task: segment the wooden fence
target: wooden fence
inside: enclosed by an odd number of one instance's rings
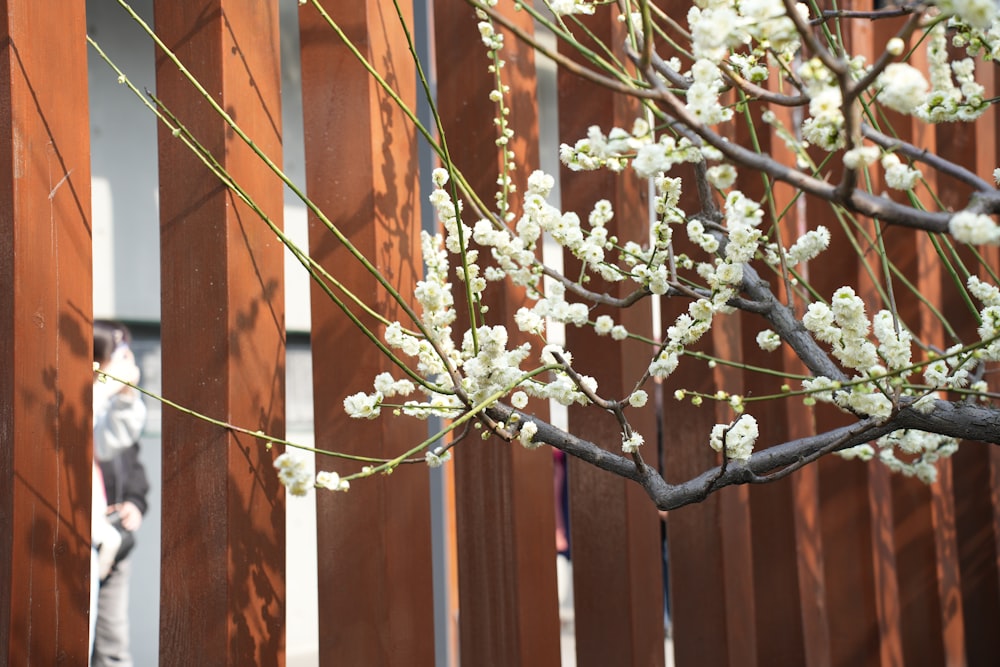
[[[830,458],[764,488],[731,488],[668,518],[675,655],[679,666],[1000,665],[1000,449],[966,442],[930,488],[871,466]],[[1,1],[0,109],[0,665],[85,665],[87,660],[90,466],[91,253],[85,2]],[[163,423],[161,662],[166,665],[283,665],[285,538],[283,496],[262,443],[165,409]],[[162,288],[163,393],[203,411],[277,435],[283,434],[284,354],[282,247],[254,215],[162,128],[159,139]],[[559,661],[551,458],[488,441],[464,446],[456,453],[453,526],[457,552],[459,654],[463,665],[556,665]],[[348,494],[318,494],[320,651],[322,665],[434,665],[429,478],[419,466],[356,485]],[[405,293],[421,271],[416,238],[420,225],[415,131],[311,7],[300,14],[308,193]],[[570,491],[578,665],[660,665],[664,662],[660,518],[639,488],[571,461]],[[275,161],[281,154],[277,9],[274,0],[157,0],[155,29],[227,111]],[[386,362],[316,289],[312,300],[316,445],[371,456],[391,456],[423,437],[420,426],[350,421],[338,409],[344,394],[363,388]],[[496,160],[486,68],[473,13],[462,0],[434,0],[432,16],[439,104],[459,164],[488,192]],[[277,221],[282,214],[282,187],[161,55],[157,58],[157,94]],[[330,13],[411,104],[416,98],[413,67],[392,4],[384,0],[329,1]],[[559,136],[570,142],[585,134],[585,124],[624,125],[635,115],[632,106],[567,74],[559,73]],[[668,401],[663,458],[671,480],[699,471],[715,459],[702,441],[717,417],[709,409],[685,411]],[[990,110],[973,132],[948,125],[909,137],[984,175],[997,166],[996,113]],[[563,207],[586,211],[598,196],[612,200],[623,226],[643,220],[644,190],[601,174],[562,174]],[[519,154],[536,164],[538,124],[533,53],[507,38]],[[321,226],[312,221],[311,253],[326,266],[337,266],[347,286],[391,316],[393,307]],[[601,385],[619,386],[641,360],[586,334],[572,332],[576,355],[605,358]],[[943,281],[922,235],[903,231],[894,238],[899,260],[919,268],[921,291],[934,299]],[[760,417],[764,441],[805,435],[836,416],[775,409]],[[676,382],[712,390],[717,382],[768,392],[765,380],[718,369],[714,377],[682,369]],[[736,325],[715,333],[709,345],[755,359]],[[859,266],[852,249],[833,248],[839,274],[814,277],[823,290]],[[616,439],[615,424],[571,410],[572,427]],[[590,25],[597,35],[620,41],[620,25],[607,14]],[[884,44],[881,26],[865,25],[850,36],[858,44]],[[521,297],[513,290],[490,304],[493,313],[513,313]],[[945,201],[958,204],[962,193],[948,184]],[[664,0],[664,7],[683,13],[685,0]],[[987,73],[988,96],[996,95],[996,71]],[[525,13],[509,15],[530,32]]]

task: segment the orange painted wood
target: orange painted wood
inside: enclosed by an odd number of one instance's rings
[[[831,665],[893,665],[902,660],[897,583],[895,577],[895,556],[889,471],[882,466],[844,460],[829,455],[818,462],[819,526],[822,535],[823,561]],[[831,244],[811,270],[810,283],[827,299],[844,283],[858,280],[864,287],[857,293],[866,300],[869,314],[879,306],[865,270],[844,235],[836,232],[841,226],[825,203],[807,199],[806,206],[811,223],[826,225],[833,233]],[[831,406],[821,405],[816,409],[816,428],[820,433],[848,422],[848,418]],[[823,266],[838,266],[838,271],[823,271]],[[877,276],[881,268],[875,265],[871,267]],[[873,252],[866,257],[878,257]]]
[[[162,125],[159,134],[162,294],[163,392],[167,397],[219,419],[282,438],[284,431],[284,362],[283,247],[254,213],[233,196]],[[271,465],[276,454],[265,450],[262,440],[233,434],[173,410],[163,410],[163,510],[160,648],[166,664],[284,664],[284,492]],[[154,8],[157,33],[266,154],[281,163],[277,3],[205,0],[192,2],[156,2]],[[282,185],[221,120],[161,52],[156,59],[158,96],[279,225],[282,217]]]
[[[455,448],[456,521],[459,592],[459,647],[462,664],[532,665],[559,664],[560,656],[552,457],[548,448],[533,451],[493,438],[481,442],[475,434]],[[498,111],[488,96],[495,83],[487,70],[490,61],[479,34],[473,10],[464,2],[451,0],[435,2],[433,12],[438,105],[452,158],[487,204],[492,204],[500,162],[493,119]],[[525,192],[527,176],[538,166],[538,108],[534,53],[508,33],[501,56],[508,62],[501,72],[509,88],[510,122],[515,134],[510,146],[517,156],[518,169],[512,175],[519,192]],[[486,324],[512,323],[515,311],[526,302],[522,290],[504,287],[487,296]],[[530,34],[532,22],[526,12],[515,12],[508,6],[498,8]],[[526,410],[547,420],[547,407],[541,402],[533,402]],[[459,332],[468,326],[469,317],[461,311],[455,329]],[[511,346],[519,345],[525,337],[509,327]],[[456,281],[452,288],[458,302],[462,302],[463,285]],[[521,212],[517,192],[511,200],[515,214]],[[465,223],[474,225],[476,218],[467,213]]]
[[[88,131],[84,3],[70,3],[56,11],[50,5],[9,0],[0,4],[0,280],[0,532],[0,665],[86,665],[88,658],[92,452],[92,308],[89,135]]]
[[[756,660],[759,665],[796,664],[823,664],[829,644],[819,594],[823,582],[816,564],[823,550],[815,525],[818,506],[815,476],[799,472],[783,480],[744,489],[750,509],[750,531]],[[811,412],[796,398],[747,403],[747,412],[756,418],[759,428],[758,449],[814,433]],[[764,351],[756,344],[756,334],[770,325],[754,314],[743,313],[726,316],[718,325],[733,338],[728,356],[752,366],[802,373],[804,369],[794,355]],[[719,387],[749,398],[780,395],[786,380],[776,375],[741,371],[725,365],[715,369]],[[788,245],[808,223],[792,203],[796,190],[779,182],[771,185],[775,211],[787,211],[780,222],[780,238]],[[767,193],[759,174],[744,169],[735,186],[755,201],[767,202]],[[795,161],[783,140],[768,132],[756,137],[762,151],[783,159]],[[774,293],[788,304],[784,281],[758,262],[761,275],[769,279]],[[744,145],[753,145],[746,128],[737,124],[730,139]],[[750,108],[757,128],[767,127],[758,119],[764,107],[759,105]],[[771,110],[788,123],[791,113],[781,107]],[[730,422],[736,416],[724,408],[719,421]],[[775,223],[766,205],[765,229]]]
[[[573,562],[577,661],[579,665],[663,665],[663,597],[661,525],[654,504],[640,487],[570,458],[569,471],[571,550]],[[616,215],[608,225],[610,235],[645,243],[648,236],[648,183],[634,177],[623,178],[606,171],[576,174],[564,168],[560,174],[563,211],[576,211],[584,221],[598,199],[608,199]],[[617,343],[590,330],[567,326],[566,338],[579,372],[596,377],[600,396],[616,400],[627,398],[651,360],[652,348],[637,342]],[[561,70],[558,75],[559,107],[559,141],[571,145],[587,135],[588,125],[599,125],[605,133],[615,126],[629,128],[640,114],[638,105]],[[569,429],[611,451],[621,453],[622,432],[614,417],[593,407],[570,406]],[[653,328],[649,300],[643,300],[625,312],[599,307],[591,310],[590,319],[607,313],[633,333],[649,337]],[[648,465],[657,466],[657,423],[653,409],[628,412],[632,427],[646,439],[641,453]],[[597,38],[611,45],[623,44],[627,34],[612,12],[600,12],[585,24]],[[596,278],[587,285],[587,289],[625,296],[635,285],[609,285]],[[566,275],[578,275],[581,264],[566,252]],[[651,382],[645,388],[656,401],[656,386]],[[573,55],[561,45],[562,53]]]
[[[667,520],[670,561],[670,585],[675,661],[678,665],[710,664],[735,666],[747,661],[756,661],[753,589],[752,564],[748,557],[749,541],[741,544],[729,533],[735,529],[743,539],[749,527],[749,507],[744,504],[746,489],[729,488],[712,495],[700,503],[671,511]],[[708,445],[709,434],[721,416],[710,400],[700,407],[691,406],[690,397],[681,403],[672,396],[677,388],[710,396],[716,391],[716,380],[703,361],[687,356],[664,384],[662,460],[666,480],[672,484],[685,481],[719,464],[720,458]],[[663,311],[663,326],[671,326],[678,314],[686,311],[686,303],[668,300]],[[713,339],[707,336],[695,349],[709,354],[713,353]],[[698,210],[693,192],[680,202],[684,210]],[[732,587],[733,576],[745,578],[744,587]],[[688,247],[676,236],[678,252]]]
[[[319,588],[320,663],[324,665],[428,665],[434,663],[434,649],[429,478],[425,465],[404,466],[390,476],[357,480],[348,494],[317,493]],[[309,196],[407,299],[423,269],[419,252],[418,186],[415,130],[312,7],[300,10],[307,186]],[[317,447],[366,456],[393,458],[428,437],[426,422],[385,415],[378,421],[351,420],[343,411],[343,398],[359,391],[371,392],[375,375],[386,370],[403,377],[315,285],[312,290],[314,412]],[[395,11],[385,2],[326,3],[327,9],[360,49],[412,107],[415,99],[415,73]],[[375,310],[391,320],[402,318],[401,309],[318,220],[310,218],[310,254]],[[355,473],[360,466],[318,456],[317,468]],[[362,313],[363,321],[381,335],[384,327]],[[410,3],[400,4],[412,22]]]
[[[824,570],[824,555],[820,522],[819,478],[816,466],[807,466],[784,480],[751,489],[755,578],[761,585],[756,588],[758,651],[760,664],[795,662],[816,667],[829,666],[831,653]],[[816,434],[814,412],[802,404],[801,396],[786,400],[752,405],[752,412],[762,412],[758,419],[762,435],[769,432],[776,443]],[[771,187],[776,211],[786,211],[776,231],[786,247],[814,224],[806,210],[796,204],[798,191],[787,183],[774,182]],[[780,392],[782,383],[770,376],[749,374],[747,395],[771,395]],[[777,362],[755,344],[755,332],[751,330],[744,335],[744,360],[753,365],[764,366]],[[797,157],[773,130],[761,139],[771,155],[788,164],[794,163]],[[788,373],[806,375],[808,369],[788,346],[781,346],[779,366]],[[785,303],[791,303],[801,315],[805,304],[793,293],[790,299],[785,283],[775,277],[771,279],[773,292]],[[794,110],[773,105],[771,109],[787,128],[795,125]],[[787,581],[787,571],[793,567],[797,573],[796,582]],[[807,279],[812,269],[807,265],[797,268]],[[764,324],[747,315],[746,320],[760,326]],[[783,589],[786,594],[775,596],[771,592]],[[795,633],[782,632],[783,627],[796,629]],[[796,382],[786,381],[788,387],[796,388]],[[814,270],[821,270],[820,261]]]
[[[960,593],[960,609],[954,595],[948,597],[945,610],[951,614],[961,614],[963,622],[963,639],[969,665],[989,665],[1000,661],[1000,637],[996,631],[996,619],[1000,618],[1000,461],[995,446],[963,441],[951,462]],[[997,125],[1000,119],[996,109],[991,107],[977,122],[974,130],[944,124],[936,127],[936,139],[942,155],[990,181],[1000,153]],[[959,334],[965,340],[976,339],[976,323],[959,299],[951,298],[941,303],[944,316],[954,323]],[[964,207],[968,197],[968,188],[950,186],[940,189],[944,204],[955,209]],[[986,94],[995,96],[998,86],[997,73],[986,67],[977,77],[986,86]],[[994,273],[1000,268],[997,248],[978,249]],[[997,391],[996,368],[990,368],[985,376],[991,391]],[[961,257],[973,263],[969,251],[960,248]],[[992,280],[984,269],[979,269],[979,277],[987,281]],[[942,278],[943,288],[955,295],[954,288]]]

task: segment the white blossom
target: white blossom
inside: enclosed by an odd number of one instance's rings
[[[766,329],[759,332],[756,337],[756,341],[758,345],[762,350],[770,352],[779,348],[781,344],[781,338],[777,333],[770,329]]]
[[[877,161],[880,153],[879,147],[875,146],[857,146],[850,150],[846,151],[843,157],[844,166],[850,169],[860,169],[872,164]]]
[[[632,407],[639,408],[645,406],[648,400],[648,395],[646,391],[640,389],[635,391],[629,396],[628,401]]]
[[[425,454],[425,461],[429,468],[435,468],[443,466],[452,456],[450,449],[443,452],[439,449],[429,450]]]
[[[595,331],[597,334],[602,336],[610,334],[614,326],[614,321],[609,315],[599,315],[595,321]]]
[[[275,459],[273,466],[278,472],[279,481],[283,484],[292,496],[305,496],[314,483],[314,481],[304,457],[295,455],[290,452],[284,452]]]
[[[788,251],[787,256],[789,264],[794,265],[814,259],[829,246],[831,235],[829,231],[826,227],[821,225],[814,230],[808,231],[797,240]]]
[[[739,416],[735,421],[729,424],[717,424],[713,427],[710,439],[710,445],[716,451],[722,451],[723,438],[725,438],[726,455],[729,459],[746,461],[750,458],[755,443],[759,435],[758,423],[754,417],[745,413]]]
[[[636,453],[641,445],[644,443],[644,439],[642,435],[633,431],[628,437],[623,436],[622,451],[627,454]]]
[[[907,165],[903,164],[897,155],[890,153],[882,157],[881,164],[885,172],[886,185],[891,188],[904,191],[912,190],[922,176],[922,172]]]
[[[381,393],[377,391],[371,394],[360,392],[347,396],[344,400],[344,407],[346,412],[350,417],[360,419],[376,419],[380,414],[383,397]]]
[[[952,216],[949,222],[949,230],[957,241],[975,245],[1000,243],[1000,230],[990,216],[975,213],[968,211],[960,211]]]
[[[592,15],[595,10],[594,2],[589,2],[577,0],[550,0],[549,5],[552,12],[557,16],[563,16],[575,14]]]
[[[886,106],[903,114],[911,114],[923,101],[929,86],[922,73],[917,69],[906,63],[896,62],[888,65],[878,79],[877,84],[880,89],[878,100]]]
[[[538,427],[536,423],[532,421],[526,421],[522,423],[519,431],[518,438],[522,445],[528,449],[535,449],[541,446],[544,443],[536,442],[533,439],[537,433]]]
[[[729,164],[711,166],[707,171],[706,175],[710,183],[715,187],[721,190],[724,190],[732,186],[737,177],[736,169]]]
[[[316,474],[314,485],[318,488],[322,488],[334,491],[348,491],[350,487],[350,483],[347,479],[342,479],[338,473],[330,471],[321,471]]]
[[[520,410],[526,407],[528,402],[528,398],[527,394],[523,391],[515,391],[511,396],[510,400],[513,407]]]

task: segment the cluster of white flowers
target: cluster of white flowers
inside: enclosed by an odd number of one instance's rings
[[[995,0],[935,0],[932,4],[936,5],[942,12],[953,14],[970,26],[982,30],[987,30],[996,22],[998,14],[998,7]]]
[[[829,247],[831,235],[828,229],[820,224],[816,229],[807,231],[795,241],[791,247],[782,251],[786,265],[792,267],[804,262],[811,261]],[[769,243],[763,248],[764,260],[770,265],[776,268],[781,262],[781,258],[778,253],[780,247],[775,243]]]
[[[812,260],[829,247],[831,236],[829,230],[824,226],[820,225],[816,229],[805,232],[788,250],[786,256],[789,266]]]
[[[873,332],[879,343],[877,351],[890,372],[901,373],[900,377],[905,377],[911,364],[912,344],[912,336],[908,330],[900,326],[889,310],[880,310],[873,318]]]
[[[381,414],[381,404],[384,396],[377,391],[371,394],[360,392],[347,396],[344,400],[344,408],[346,413],[352,418],[365,419],[375,419]]]
[[[949,222],[949,230],[957,241],[976,245],[1000,243],[1000,229],[990,216],[966,211],[960,211],[952,216]]]
[[[727,304],[739,291],[743,278],[743,265],[753,259],[758,249],[762,235],[759,226],[763,219],[763,211],[758,203],[748,198],[740,190],[732,190],[727,194],[724,215],[726,234],[724,251],[711,262],[699,262],[696,267],[697,273],[707,284],[712,293],[711,301],[706,302],[709,312],[729,313],[732,309]],[[718,236],[707,231],[699,220],[693,218],[686,227],[690,240],[709,253],[716,254],[721,245]]]
[[[314,487],[314,479],[309,469],[305,458],[285,451],[275,459],[273,466],[278,472],[278,479],[292,496],[305,496],[310,488]]]
[[[505,327],[500,325],[492,326],[485,325],[479,327],[474,338],[471,330],[465,333],[462,345],[462,354],[463,388],[471,400],[476,403],[484,401],[491,395],[516,386],[522,381],[524,374],[519,365],[530,355],[530,343],[525,343],[512,349],[507,349],[508,333]],[[473,341],[478,340],[478,348]]]
[[[895,431],[876,440],[878,460],[893,472],[909,477],[915,477],[927,484],[933,484],[937,478],[937,462],[954,454],[958,448],[958,441],[953,438],[909,429]],[[866,443],[836,452],[843,458],[869,461],[876,457],[876,448],[870,444]],[[902,459],[897,453],[902,453]]]
[[[885,177],[886,185],[891,188],[904,191],[908,191],[913,189],[922,176],[922,172],[903,163],[897,155],[890,153],[883,156],[881,164],[885,172]]]
[[[478,24],[480,35],[484,45],[491,51],[499,51],[503,46],[503,34],[496,31],[492,23],[483,19]]]
[[[390,373],[380,373],[374,380],[374,392],[370,394],[360,392],[347,396],[344,400],[345,411],[351,418],[366,419],[375,419],[380,415],[382,404],[385,398],[400,395],[408,395],[416,390],[414,384],[408,380],[395,380]]]
[[[740,18],[737,12],[735,3],[723,2],[706,2],[690,7],[687,18],[691,36],[692,53],[697,60],[706,60],[717,63],[724,59],[730,46],[742,44],[742,36],[738,28]]]
[[[814,58],[800,66],[799,74],[807,85],[810,97],[809,110],[810,117],[804,120],[801,127],[804,139],[810,144],[815,145],[827,151],[833,151],[842,148],[846,141],[844,134],[843,98],[840,88],[836,85],[833,75],[819,60]]]
[[[547,0],[546,4],[555,16],[563,16],[579,14],[582,15],[590,15],[594,14],[595,8],[595,4],[593,1],[589,2],[584,0]]]
[[[880,89],[878,96],[879,102],[903,114],[912,114],[924,98],[929,86],[922,73],[911,65],[897,62],[888,65],[878,79],[876,84]]]
[[[711,125],[723,122],[731,119],[733,114],[732,108],[720,104],[719,94],[723,87],[721,71],[712,59],[700,59],[695,62],[691,69],[692,82],[686,93],[686,106],[689,112],[702,124]]]
[[[777,53],[789,55],[797,51],[800,43],[798,33],[792,20],[786,13],[782,0],[740,0],[739,10],[744,19],[743,24],[749,35],[757,44],[759,48],[773,49]],[[797,3],[794,8],[803,19],[809,19],[809,7],[803,3]]]
[[[716,451],[722,451],[723,441],[725,441],[726,456],[730,459],[744,461],[748,460],[752,453],[754,445],[759,435],[759,428],[757,420],[747,413],[743,413],[732,422],[728,424],[717,424],[713,427],[710,437],[710,446]]]
[[[644,442],[644,437],[637,432],[633,431],[630,435],[623,435],[622,449],[623,453],[632,454],[637,453],[639,448]]]
[[[589,126],[587,137],[577,141],[573,146],[562,144],[559,152],[561,162],[572,171],[589,171],[604,167],[616,172],[621,171],[628,165],[628,158],[636,153],[643,146],[651,142],[652,138],[651,129],[644,119],[636,119],[631,132],[615,127],[606,136],[598,126]]]
[[[859,169],[867,167],[877,161],[881,152],[878,146],[869,146],[859,145],[845,152],[843,158],[844,165],[849,169]]]
[[[632,167],[639,176],[649,178],[655,177],[670,170],[674,165],[686,162],[699,162],[703,160],[701,151],[686,138],[676,140],[665,133],[656,143],[647,143],[640,147],[632,163]]]
[[[817,339],[830,345],[834,354],[845,367],[866,372],[877,363],[876,347],[867,339],[870,324],[866,316],[864,303],[855,293],[851,287],[841,287],[834,293],[830,307],[821,302],[815,302],[809,305],[803,319],[803,324]]]
[[[342,479],[338,473],[330,471],[321,471],[316,474],[315,482],[315,486],[333,491],[348,491],[350,487],[350,482],[346,479]]]
[[[975,62],[970,58],[952,61],[948,49],[945,23],[939,23],[932,29],[927,41],[927,50],[931,89],[922,103],[913,112],[921,119],[932,123],[976,120],[990,105],[985,98],[985,88],[975,80]]]
[[[518,434],[518,439],[523,446],[527,449],[538,449],[543,443],[534,441],[534,436],[537,434],[538,428],[537,424],[531,420],[522,421]]]
[[[425,461],[430,468],[435,468],[443,466],[448,461],[452,458],[451,449],[442,452],[440,448],[431,450],[430,448],[425,454]]]
[[[1000,290],[997,286],[986,283],[975,276],[970,276],[967,281],[967,285],[971,294],[985,306],[980,312],[980,325],[977,330],[981,340],[986,344],[978,353],[978,358],[984,361],[1000,361]]]
[[[717,63],[725,59],[731,48],[751,44],[754,54],[771,52],[783,55],[794,53],[798,49],[799,38],[793,22],[788,16],[781,0],[745,0],[735,3],[724,0],[705,0],[689,10],[687,18],[692,41],[692,51],[696,59],[707,59]],[[801,16],[808,17],[808,8],[800,3],[795,7]]]
[[[879,346],[867,339],[872,326],[866,316],[864,303],[850,287],[842,287],[835,292],[830,307],[820,302],[810,303],[802,323],[817,339],[830,345],[834,355],[843,366],[857,372],[846,387],[830,379],[822,376],[805,380],[802,386],[817,400],[832,401],[842,408],[860,414],[879,417],[889,417],[893,408],[892,396],[893,378],[906,378],[911,357],[912,337],[906,329],[899,327],[891,312],[883,310],[874,316],[874,334]]]
[[[950,437],[908,429],[893,432],[877,440],[876,444],[879,449],[879,460],[892,471],[908,477],[916,477],[926,484],[933,484],[937,478],[937,462],[954,454],[958,448],[958,441]],[[901,452],[905,458],[898,458],[896,451]]]

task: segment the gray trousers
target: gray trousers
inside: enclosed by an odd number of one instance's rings
[[[96,630],[92,663],[92,667],[132,667],[133,663],[129,647],[129,629],[128,606],[131,563],[130,558],[125,558],[116,565],[107,579],[101,583],[98,597]]]

